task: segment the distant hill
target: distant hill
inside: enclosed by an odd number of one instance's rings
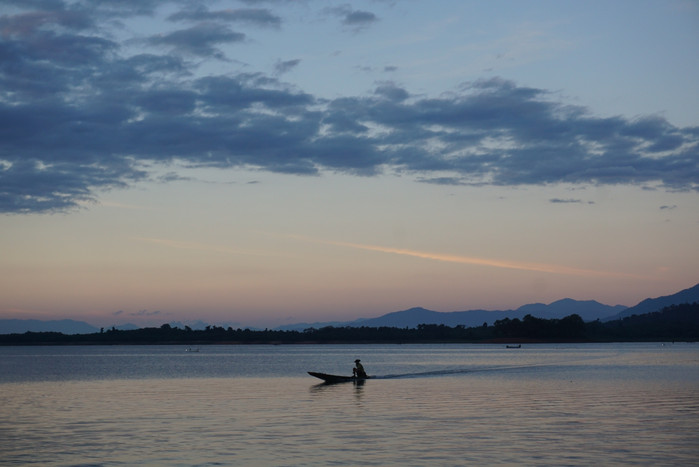
[[[392,312],[376,318],[359,320],[351,324],[353,326],[411,328],[415,328],[421,324],[443,324],[451,327],[465,323],[467,315],[471,313],[472,319],[475,319],[476,314],[489,313],[493,313],[482,310],[476,310],[468,312],[438,312],[419,307],[415,307],[407,310]]]
[[[587,323],[586,337],[594,341],[674,341],[678,340],[695,341],[699,338],[699,302],[674,304],[657,311],[641,314],[634,314],[621,319],[605,322],[597,322]]]
[[[476,326],[433,324],[421,323],[415,327],[333,326],[301,330],[257,330],[225,328],[218,326],[208,326],[203,330],[184,329],[166,324],[156,327],[141,328],[133,330],[106,329],[102,332],[83,334],[66,334],[59,332],[29,332],[0,335],[0,345],[94,345],[159,344],[176,345],[236,344],[352,343],[450,343],[462,342],[485,343],[584,342],[625,342],[678,341],[699,342],[699,302],[670,305],[658,311],[606,322],[599,320],[584,322],[580,315],[574,314],[561,318],[539,318],[529,314],[520,319],[497,319],[492,326]],[[419,321],[430,320],[444,314],[420,308],[390,314],[393,319],[404,314]],[[526,308],[519,313],[531,311],[531,307]]]
[[[495,321],[506,318],[512,319],[517,318],[521,319],[528,314],[543,319],[560,319],[573,314],[578,314],[585,321],[593,321],[617,314],[627,308],[621,305],[613,306],[605,305],[595,301],[579,301],[571,299],[563,299],[547,305],[542,303],[531,304],[525,305],[515,310],[494,311],[480,310],[445,312],[439,312],[419,307],[389,313],[376,318],[360,319],[349,322],[304,323],[280,327],[285,330],[301,330],[311,328],[320,328],[328,326],[339,327],[349,326],[354,327],[382,327],[415,328],[421,324],[441,324],[452,327],[460,325],[467,327],[476,327],[486,323],[491,326]]]
[[[28,331],[35,332],[59,332],[65,334],[88,334],[98,332],[99,329],[85,322],[67,319],[46,321],[30,319],[29,320],[19,319],[0,319],[0,334],[5,334],[24,333]]]
[[[528,314],[540,319],[560,319],[576,313],[586,322],[598,320],[605,322],[619,319],[636,314],[643,314],[658,311],[668,306],[688,303],[699,302],[699,284],[693,287],[668,296],[646,299],[630,308],[620,305],[612,306],[603,304],[593,300],[581,301],[568,298],[556,301],[549,304],[538,303],[525,305],[513,310],[494,311],[482,310],[439,312],[420,307],[389,313],[376,318],[361,319],[350,322],[315,323],[284,326],[278,329],[299,330],[329,326],[339,327],[343,326],[358,327],[381,327],[414,328],[421,324],[441,324],[452,327],[459,325],[470,327],[480,326],[484,323],[491,325],[496,321],[506,318],[513,319],[521,319]]]
[[[30,319],[0,319],[0,334],[19,334],[27,332],[58,332],[69,335],[80,334],[91,334],[100,331],[100,328],[93,326],[86,322],[67,319],[63,320],[51,320],[47,321]],[[168,323],[173,327],[184,329],[186,325],[195,330],[204,330],[208,324],[200,320],[187,324],[180,322],[176,322]],[[132,323],[124,323],[119,325],[103,327],[103,330],[115,329],[125,331],[140,329],[142,327]]]
[[[538,318],[551,319],[560,319],[573,314],[578,314],[585,321],[592,321],[623,312],[627,307],[620,305],[611,306],[603,304],[593,300],[580,301],[567,298],[556,301],[548,305],[537,303],[538,304],[524,305],[516,310],[516,317],[521,318],[529,314]]]
[[[289,325],[284,325],[274,328],[274,330],[293,331],[302,331],[313,328],[318,329],[329,326],[336,327],[357,326],[361,326],[361,322],[365,321],[365,319],[358,319],[353,321],[339,321],[317,322],[310,323],[306,322],[287,324]]]
[[[572,314],[577,314],[586,322],[594,321],[598,319],[603,322],[621,319],[629,316],[655,312],[672,305],[699,302],[699,284],[693,287],[668,296],[649,298],[630,308],[619,305],[613,306],[603,304],[593,300],[581,301],[568,298],[556,301],[549,304],[537,303],[522,306],[514,310],[492,311],[479,309],[467,311],[439,312],[419,307],[390,313],[374,318],[342,322],[338,321],[328,322],[302,323],[280,326],[275,330],[297,330],[301,331],[311,328],[319,329],[325,327],[378,327],[415,328],[421,324],[441,324],[452,327],[461,325],[468,328],[482,326],[484,322],[490,326],[501,319],[522,319],[527,315],[543,319],[561,319]],[[84,322],[66,319],[51,321],[8,319],[0,319],[0,334],[9,334],[30,332],[59,332],[65,334],[88,334],[99,332],[100,329]],[[198,321],[189,324],[190,329],[199,330],[208,327],[206,323]],[[130,323],[116,326],[118,330],[139,329],[136,325]],[[248,328],[238,323],[227,323],[223,327],[244,328]],[[170,326],[184,329],[184,323],[176,322]]]
[[[408,310],[390,313],[377,318],[356,321],[350,325],[355,326],[414,328],[421,324],[443,324],[451,327],[461,325],[468,327],[480,326],[484,323],[491,325],[498,320],[506,318],[512,319],[517,318],[521,319],[528,314],[543,319],[559,319],[574,314],[579,314],[584,321],[592,321],[616,314],[627,308],[619,305],[615,306],[605,305],[595,301],[578,301],[571,299],[563,299],[547,305],[541,303],[525,305],[515,310],[494,311],[480,310],[445,312],[438,312],[421,308],[412,308]]]
[[[628,308],[615,315],[602,320],[605,321],[621,319],[634,315],[640,315],[655,312],[672,305],[677,305],[687,303],[691,304],[695,302],[699,302],[699,284],[671,295],[645,299],[635,306]]]

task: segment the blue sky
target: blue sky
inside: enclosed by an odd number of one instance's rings
[[[76,318],[107,325],[127,321],[143,324],[201,319],[256,325],[367,317],[418,305],[441,311],[477,308],[500,309],[569,297],[630,306],[647,297],[673,293],[699,282],[699,186],[699,4],[691,1],[492,1],[373,1],[357,2],[285,1],[83,1],[4,1],[0,16],[0,157],[0,316],[18,318]]]

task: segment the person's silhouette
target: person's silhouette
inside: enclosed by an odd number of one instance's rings
[[[360,378],[364,378],[368,377],[359,359],[355,359],[355,366],[353,369],[353,375],[356,377]]]

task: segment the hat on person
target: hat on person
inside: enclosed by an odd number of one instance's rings
[[[355,363],[360,362],[360,359],[356,359],[355,362]]]

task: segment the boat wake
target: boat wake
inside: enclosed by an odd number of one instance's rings
[[[527,368],[532,368],[544,366],[547,364],[532,364],[528,365],[520,365],[504,366],[490,367],[464,368],[446,369],[421,372],[397,374],[392,374],[377,376],[372,376],[372,379],[388,379],[411,378],[434,377],[460,375],[481,372],[486,372],[512,370],[519,370]]]
[[[445,376],[454,375],[465,374],[473,372],[478,370],[466,369],[454,369],[452,370],[438,370],[423,372],[410,373],[396,374],[392,374],[377,376],[372,377],[372,379],[387,379],[410,378],[415,378],[437,376]]]

